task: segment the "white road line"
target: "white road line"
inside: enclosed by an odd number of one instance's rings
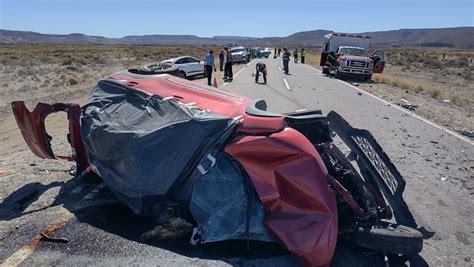
[[[286,79],[287,78],[282,79],[284,80],[285,85],[288,91],[289,89],[290,91],[290,87]]]
[[[2,263],[1,262],[0,267],[12,267],[20,265],[23,262],[30,256],[41,242],[40,234],[38,234],[29,242],[23,246],[9,257]],[[61,228],[71,219],[74,217],[72,213],[68,213],[68,214],[58,221],[51,223],[44,229],[53,228],[52,232],[58,230]],[[105,183],[101,183],[90,191],[87,195],[84,196],[82,200],[90,200],[96,196],[99,192],[102,189],[106,186]],[[77,193],[83,189],[83,186],[79,186],[70,192],[74,194]]]
[[[248,66],[249,65],[252,63],[247,63],[249,64],[245,66],[236,73],[233,77],[234,80],[243,70],[245,70]],[[228,82],[226,82],[221,86],[224,87],[228,84],[230,83]]]
[[[36,249],[42,242],[41,236],[38,232],[31,240],[16,251],[1,263],[0,267],[14,267],[18,266],[26,260]],[[72,213],[66,213],[61,220],[55,221],[46,226],[41,232],[42,233],[49,235],[53,234],[57,231],[61,229],[66,223],[74,217]]]
[[[474,145],[474,141],[471,140],[455,132],[437,124],[426,119],[412,112],[408,111],[403,108],[398,106],[372,94],[354,86],[344,81],[337,79],[335,80],[346,85],[358,91],[374,98],[380,101],[389,106],[391,106],[406,114],[410,115],[415,118],[428,124],[434,127],[444,131],[449,134],[459,139],[468,143],[469,144]],[[318,72],[322,73],[321,72],[320,70],[310,65],[307,66],[309,66]]]

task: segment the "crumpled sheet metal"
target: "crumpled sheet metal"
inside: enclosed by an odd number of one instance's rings
[[[178,194],[182,195],[179,200],[187,205],[192,193],[192,184],[194,180],[193,172],[198,162],[222,137],[233,126],[233,119],[184,105],[172,100],[164,100],[158,97],[124,85],[112,80],[101,80],[92,93],[89,102],[83,108],[81,123],[81,132],[91,165],[96,173],[101,176],[109,188],[126,204],[137,214],[144,214],[160,199],[167,199],[176,200]]]
[[[249,175],[266,211],[265,224],[278,241],[301,260],[305,266],[329,266],[336,246],[338,230],[337,208],[334,193],[329,189],[326,179],[327,171],[322,160],[317,152],[305,137],[294,129],[287,128],[283,131],[268,136],[246,136],[238,139],[226,147],[226,152],[232,155],[242,164]]]
[[[204,243],[220,241],[232,239],[244,239],[275,242],[275,240],[271,235],[263,224],[265,213],[264,208],[257,195],[249,178],[244,175],[230,155],[222,151],[220,151],[210,157],[215,160],[215,165],[207,166],[203,163],[200,165],[205,166],[207,172],[200,177],[194,185],[192,198],[190,204],[190,210],[198,225],[198,229],[200,236],[200,242]]]

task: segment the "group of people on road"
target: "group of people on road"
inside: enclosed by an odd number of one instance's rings
[[[289,65],[291,54],[288,48],[284,46],[283,50],[283,54],[282,59],[283,63],[283,67],[285,74],[289,74]],[[301,63],[304,64],[305,62],[305,60],[306,52],[304,48],[302,48],[300,53]],[[298,63],[298,57],[299,53],[298,52],[298,48],[293,49],[293,53],[294,63]]]
[[[219,70],[224,72],[224,79],[226,82],[230,82],[233,80],[232,61],[232,56],[228,48],[229,47],[225,47],[219,54]],[[208,85],[212,87],[212,73],[217,71],[214,58],[213,50],[210,50],[208,54],[205,57],[204,62],[204,66],[205,74],[207,78]]]
[[[230,82],[233,80],[232,59],[232,55],[227,46],[219,53],[219,70],[224,72],[224,79],[226,82]],[[210,50],[206,56],[204,62],[205,74],[207,78],[208,85],[211,86],[212,84],[212,73],[217,71],[215,66],[214,59],[213,50]],[[283,48],[283,53],[281,57],[282,50],[280,46],[279,48],[274,48],[274,58],[282,57],[284,73],[289,75],[289,64],[291,55],[290,50],[286,47]],[[264,79],[264,83],[268,82],[266,78],[267,72],[265,63],[259,62],[256,66],[256,78],[255,82],[258,82],[259,74],[261,73]],[[298,48],[294,48],[293,55],[294,63],[298,63],[298,57],[300,54],[300,61],[303,65],[305,62],[306,51],[303,47],[299,53]],[[253,53],[249,53],[250,58]]]

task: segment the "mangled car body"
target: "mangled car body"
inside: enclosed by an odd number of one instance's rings
[[[233,239],[245,239],[278,242],[295,255],[307,266],[327,266],[331,261],[339,235],[349,236],[362,246],[387,253],[404,254],[418,253],[422,246],[421,234],[408,226],[416,226],[402,197],[405,181],[369,132],[353,128],[334,111],[323,117],[320,110],[281,114],[266,111],[267,106],[264,100],[252,100],[222,89],[210,87],[167,74],[145,75],[125,70],[98,82],[87,104],[81,107],[75,104],[39,104],[31,113],[20,100],[12,103],[13,111],[26,142],[34,154],[42,158],[75,160],[80,173],[92,172],[98,175],[115,194],[137,214],[150,215],[160,211],[160,206],[168,204],[168,210],[180,206],[181,213],[196,226],[192,239],[202,243]],[[68,136],[73,152],[71,156],[63,157],[56,156],[50,146],[51,137],[46,132],[44,121],[49,114],[60,111],[67,111],[70,131]],[[332,134],[336,134],[350,148],[352,161],[333,143]]]

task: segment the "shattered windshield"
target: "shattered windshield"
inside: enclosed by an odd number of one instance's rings
[[[367,52],[366,50],[362,48],[350,47],[341,47],[338,52],[338,54],[343,55],[361,56],[367,56]]]

